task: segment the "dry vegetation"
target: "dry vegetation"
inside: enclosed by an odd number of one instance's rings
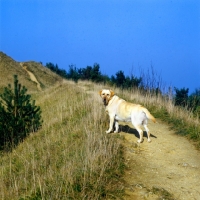
[[[122,151],[119,143],[116,138],[104,134],[105,126],[105,116],[103,110],[98,108],[100,107],[99,102],[96,98],[97,96],[88,94],[73,84],[66,83],[53,88],[39,94],[37,100],[43,112],[43,118],[44,122],[41,130],[33,134],[17,147],[13,152],[7,153],[3,152],[1,156],[0,175],[0,199],[95,199],[112,199],[120,196],[123,188],[120,184],[119,178],[123,170]]]
[[[18,75],[19,82],[23,85],[27,87],[29,91],[29,93],[33,93],[38,91],[37,86],[37,84],[30,79],[29,74],[25,71],[20,63],[21,62],[17,62],[2,52],[0,52],[0,93],[3,92],[3,88],[13,83],[13,75]],[[43,90],[49,87],[54,85],[56,83],[62,81],[62,78],[48,69],[44,67],[39,63],[35,62],[26,62],[22,64],[26,65],[28,70],[34,73],[34,74],[38,80]]]
[[[12,152],[8,153],[2,152],[0,170],[0,199],[101,199],[111,199],[122,198],[123,192],[123,182],[122,180],[124,167],[123,156],[123,150],[120,144],[121,139],[111,134],[106,136],[105,132],[107,125],[107,120],[101,100],[98,95],[98,91],[105,86],[95,84],[88,82],[80,82],[76,85],[71,82],[65,82],[40,93],[35,93],[34,96],[41,107],[44,122],[41,130],[31,135]],[[141,91],[136,90],[132,91],[123,91],[116,88],[112,88],[118,95],[130,101],[140,103],[148,107],[155,116],[157,116],[167,122],[178,120],[184,126],[177,129],[180,133],[186,126],[195,128],[195,136],[199,139],[199,120],[193,118],[190,112],[175,107],[169,97],[165,98],[148,94],[141,94]]]
[[[102,103],[98,93],[100,89],[110,87],[103,85],[99,85],[88,82],[79,82],[77,85],[69,81],[62,81],[56,76],[52,78],[48,70],[43,69],[37,64],[33,68],[34,63],[26,63],[30,71],[33,72],[43,87],[44,91],[42,92],[37,91],[36,85],[30,81],[28,76],[19,64],[3,54],[0,54],[0,64],[1,82],[0,89],[8,84],[13,82],[13,74],[19,74],[19,82],[27,87],[38,105],[41,106],[43,122],[43,126],[37,133],[33,133],[11,152],[1,152],[0,169],[0,199],[4,200],[17,199],[75,199],[116,199],[122,198],[123,194],[123,179],[122,181],[124,167],[123,156],[123,149],[120,143],[122,139],[119,135],[105,134],[105,131],[108,126],[106,117]],[[170,124],[180,134],[187,135],[199,144],[200,138],[200,123],[199,118],[194,118],[191,112],[174,106],[170,95],[163,96],[155,95],[135,89],[133,90],[121,90],[117,88],[111,88],[121,97],[129,101],[142,104],[148,108],[154,116],[161,119],[165,122]],[[56,86],[51,86],[57,82],[60,83]],[[5,79],[6,77],[6,85],[2,84]],[[43,77],[50,77],[45,81]]]
[[[194,116],[194,114],[190,111],[185,108],[176,106],[174,104],[172,96],[170,93],[163,96],[159,94],[156,95],[154,94],[135,89],[131,91],[123,91],[118,89],[114,90],[122,97],[127,100],[132,102],[141,104],[147,107],[151,112],[154,116],[160,119],[164,122],[170,124],[171,128],[173,129],[179,134],[186,136],[194,142],[197,148],[200,148],[200,120],[199,116]]]

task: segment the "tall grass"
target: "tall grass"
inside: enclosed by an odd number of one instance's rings
[[[44,93],[41,93],[37,100],[38,104],[41,106],[44,121],[42,129],[38,132],[33,134],[17,147],[13,152],[7,153],[1,153],[0,170],[0,199],[81,199],[110,199],[119,197],[123,189],[120,183],[119,178],[123,171],[123,159],[121,146],[117,139],[105,134],[105,116],[103,111],[99,107],[98,97],[94,95],[85,93],[85,92],[72,84],[67,83],[50,89]]]
[[[163,84],[162,80],[159,75],[157,75],[153,68],[146,74],[147,79],[145,85],[146,90],[138,88],[134,88],[127,90],[123,90],[119,88],[106,85],[99,84],[99,85],[86,82],[80,82],[80,86],[85,84],[89,90],[92,90],[98,92],[101,88],[106,88],[114,90],[115,94],[126,100],[134,103],[143,105],[149,109],[154,116],[165,123],[168,123],[171,127],[178,134],[185,136],[193,141],[196,147],[200,149],[200,118],[194,115],[192,111],[182,107],[175,106],[173,98],[173,92],[170,86],[168,88]],[[161,92],[155,92],[157,91],[152,89],[156,87],[157,84],[159,90],[164,92],[164,96]]]
[[[61,84],[42,93],[33,94],[41,108],[44,122],[41,130],[32,134],[15,149],[11,152],[1,152],[0,169],[0,199],[4,200],[11,199],[31,200],[42,199],[115,199],[122,197],[123,193],[123,186],[121,179],[124,170],[123,157],[123,150],[120,144],[120,140],[113,134],[108,135],[104,133],[108,125],[106,116],[98,91],[103,88],[110,88],[109,86],[87,82],[80,82],[76,85],[71,82],[67,82]],[[156,95],[136,89],[130,90],[121,90],[117,88],[112,88],[117,95],[129,101],[141,104],[145,106],[158,118],[167,123],[169,123],[180,133],[188,136],[199,142],[200,124],[199,119],[194,117],[191,112],[181,108],[175,107],[170,94],[163,96],[159,93]]]
[[[170,124],[171,128],[176,131],[177,134],[180,134],[185,136],[192,140],[195,144],[197,148],[200,148],[200,121],[199,117],[194,115],[192,111],[191,111],[186,108],[175,106],[174,102],[173,101],[173,97],[170,91],[165,94],[166,95],[161,95],[160,93],[156,94],[149,91],[144,91],[136,88],[132,90],[121,90],[117,88],[115,88],[115,92],[121,97],[129,101],[140,104],[145,106],[150,110],[153,115],[161,120],[166,123]]]

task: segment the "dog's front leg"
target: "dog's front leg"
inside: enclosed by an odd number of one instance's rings
[[[118,121],[116,119],[115,122],[115,129],[114,133],[118,133],[119,127]]]
[[[114,116],[110,116],[110,121],[109,128],[106,132],[106,133],[110,133],[112,131],[113,127],[114,120]]]

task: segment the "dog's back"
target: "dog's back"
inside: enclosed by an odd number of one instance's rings
[[[137,114],[144,112],[146,114],[147,118],[151,120],[155,123],[156,122],[155,118],[151,114],[146,108],[139,104],[134,104],[126,101],[122,99],[117,96],[116,97],[114,101],[117,101],[112,103],[114,107],[115,105],[116,107],[116,115],[117,115],[122,118],[127,118],[131,117],[131,114],[134,113],[139,113]]]

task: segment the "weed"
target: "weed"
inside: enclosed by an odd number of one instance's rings
[[[152,190],[149,191],[152,192],[154,194],[158,195],[159,196],[158,200],[164,200],[162,199],[169,200],[175,200],[175,199],[172,194],[171,194],[166,190],[163,188],[153,187]]]

